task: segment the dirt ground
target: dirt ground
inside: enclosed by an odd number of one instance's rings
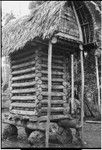
[[[101,124],[94,124],[84,123],[84,142],[86,143],[83,148],[100,148],[101,146]],[[25,133],[24,128],[20,127],[18,129],[18,138],[16,139],[11,139],[4,141],[2,141],[2,148],[29,148],[31,147],[28,142],[27,139],[27,137]],[[66,147],[72,147],[77,148],[80,146],[76,145],[69,145]],[[2,133],[4,129],[6,124],[2,124]],[[62,147],[59,145],[49,145],[52,147],[59,147],[57,146]]]

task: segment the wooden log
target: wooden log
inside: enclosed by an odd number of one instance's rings
[[[36,100],[36,96],[13,96],[12,95],[11,100]]]
[[[12,83],[11,86],[14,87],[25,87],[34,86],[35,85],[35,81],[31,81],[33,82],[24,82],[20,83],[22,82],[18,83]]]
[[[55,75],[53,74],[58,75],[64,75],[64,73],[63,72],[55,71],[52,70],[52,74]],[[46,70],[41,70],[41,73],[46,74],[48,74],[48,71]]]
[[[18,54],[13,55],[13,59],[11,60],[21,59],[30,55],[36,54],[35,53],[34,49],[30,49],[29,51],[22,51],[22,55],[21,53],[16,53]]]
[[[36,83],[40,85],[42,84],[42,80],[39,79],[39,81],[38,79]]]
[[[63,115],[57,114],[59,115],[50,115],[50,120],[52,121],[56,120],[57,121],[61,119],[66,119],[71,117],[67,115]],[[47,120],[47,116],[40,116],[38,119],[35,115],[33,118],[33,116],[28,119],[33,122],[39,121],[37,122],[42,122]]]
[[[36,77],[37,77],[41,78],[42,74],[43,73],[39,72],[37,74],[36,72]]]
[[[83,37],[82,30],[79,20],[75,7],[73,2],[72,0],[72,5],[76,19],[79,31],[80,35],[80,37],[79,37],[81,42],[83,42]]]
[[[24,73],[26,73],[30,72],[35,71],[35,67],[31,67],[33,68],[28,68],[20,70],[14,71],[13,70],[12,75],[16,75]]]
[[[52,55],[52,62],[54,58],[55,59],[56,59],[64,61],[63,60],[63,55],[57,55],[59,54],[55,55]],[[47,58],[48,56],[48,54],[44,52],[41,52],[41,56],[44,58]]]
[[[20,103],[14,102],[9,105],[12,107],[17,107],[30,108],[35,108],[36,106],[36,104],[34,103]]]
[[[96,70],[96,77],[97,83],[98,95],[98,102],[99,112],[100,110],[100,91],[99,80],[99,76],[98,63],[98,58],[99,57],[95,56],[95,60]]]
[[[25,115],[32,116],[36,115],[36,111],[28,111],[20,110],[16,110],[12,109],[14,110],[10,110],[10,113],[21,115]]]
[[[60,93],[56,92],[51,92],[51,96],[63,96],[66,95],[62,92],[58,92]],[[43,90],[41,94],[44,95],[48,95],[48,92],[43,92]]]
[[[100,86],[101,89],[100,90],[101,91],[101,97],[100,97],[101,98],[101,108],[102,108],[102,45],[101,45],[101,85]],[[102,109],[101,109],[101,115],[102,115]],[[102,9],[102,5],[101,5],[101,9]],[[101,3],[102,4],[102,3]],[[102,30],[101,31],[102,31]],[[101,44],[102,44],[102,43]]]
[[[67,82],[63,81],[63,86],[66,87],[67,86]]]
[[[63,79],[63,75],[53,74],[52,75],[52,79],[57,79],[55,78],[59,79]],[[49,76],[46,74],[42,73],[42,77],[47,78]]]
[[[12,81],[22,80],[26,79],[30,79],[35,78],[35,74],[26,74],[28,75],[23,75],[15,77],[12,77]]]
[[[67,94],[68,93],[66,88],[64,88],[63,91],[66,96]]]
[[[66,101],[66,98],[67,100],[66,96],[63,96],[63,101],[67,102]]]
[[[52,69],[57,69],[55,70],[59,69],[62,69],[63,71],[63,66],[52,66]],[[47,64],[41,64],[41,66],[47,68],[48,67]]]
[[[33,88],[27,88],[25,89],[16,89],[11,91],[11,93],[33,93],[37,90]]]
[[[63,89],[65,87],[62,85],[52,85],[52,89]],[[44,85],[44,84],[40,86],[43,88],[47,88],[48,90],[48,85]]]
[[[43,98],[43,96],[39,94],[37,97],[39,101],[40,99],[40,102]]]
[[[52,78],[52,81],[61,82],[63,82],[63,78],[56,78],[58,79]],[[41,79],[46,81],[47,80],[49,79],[46,77],[41,77]]]
[[[62,63],[52,62],[52,66],[59,66],[63,67],[63,61]],[[41,64],[47,64],[45,65],[49,64],[45,62],[47,61],[42,61]]]
[[[34,61],[26,62],[25,64],[25,62],[21,64],[14,65],[10,68],[14,69],[18,69],[24,67],[30,67],[28,66],[32,67],[29,65],[35,65],[35,61],[33,60]]]
[[[63,101],[61,100],[51,100],[51,104],[63,104]],[[44,104],[48,104],[48,100],[42,100],[41,103]]]
[[[97,121],[87,120],[84,122],[88,123],[97,124],[101,124],[101,121]]]
[[[71,112],[73,115],[74,111],[74,56],[75,55],[71,54],[71,98],[72,96],[71,101]]]
[[[83,57],[83,47],[80,47],[81,52],[80,50],[81,65],[81,81],[82,79],[81,88],[81,123],[82,127],[81,138],[83,142],[83,129],[84,121],[83,123],[84,113],[84,70]],[[81,46],[82,46],[82,45],[81,44]]]
[[[49,131],[50,119],[50,115],[51,111],[50,113],[51,109],[51,92],[52,84],[51,83],[52,79],[51,75],[52,73],[52,69],[51,71],[52,65],[51,66],[52,62],[52,44],[53,43],[49,42],[48,56],[48,101],[47,114],[47,121],[46,134],[46,147],[49,147]]]
[[[61,60],[53,59],[53,63],[63,64],[63,61]],[[42,59],[41,57],[41,60],[47,63],[48,63],[47,57],[43,57]]]
[[[27,62],[28,60],[28,62],[32,60],[33,59],[34,61],[35,55],[36,54],[32,54],[32,55],[24,57],[21,57],[23,58],[16,60],[18,59],[13,60],[11,63],[12,65],[20,63]]]
[[[51,107],[50,112],[63,112],[64,110],[64,108],[62,107],[58,107],[54,108],[56,107]],[[47,112],[47,107],[43,107],[39,110],[42,112]]]

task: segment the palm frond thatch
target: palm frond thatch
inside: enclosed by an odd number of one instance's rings
[[[52,37],[52,35],[58,31],[59,27],[59,22],[60,12],[61,8],[65,5],[66,1],[47,1],[39,5],[34,9],[32,14],[11,22],[4,26],[2,30],[2,53],[3,55],[7,55],[13,52],[23,48],[27,42],[31,41],[35,38],[37,37],[41,37],[43,39],[48,39]]]
[[[19,49],[20,48],[24,47],[24,46],[27,42],[32,40],[36,37],[40,37],[44,39],[45,38],[50,38],[53,34],[55,30],[57,30],[59,22],[59,11],[62,5],[63,6],[65,3],[65,1],[48,1],[39,6],[35,9],[32,15],[26,16],[17,20],[13,22],[8,23],[7,25],[3,27],[2,34],[2,50],[3,54],[7,55],[12,52]]]

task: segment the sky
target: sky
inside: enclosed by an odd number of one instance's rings
[[[13,12],[15,14],[16,18],[18,18],[25,15],[29,14],[29,10],[28,7],[29,1],[2,1],[2,16],[3,16],[7,13]]]

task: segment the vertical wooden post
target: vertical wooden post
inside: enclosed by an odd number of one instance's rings
[[[51,73],[52,75],[51,71],[52,57],[52,44],[53,43],[49,42],[48,55],[48,101],[47,114],[47,120],[46,133],[46,147],[49,147],[49,132],[50,118],[51,104],[51,85],[52,87],[51,82]]]
[[[74,56],[75,55],[71,54],[71,88],[72,86],[71,91],[71,112],[73,115],[74,109]]]
[[[102,119],[102,40],[101,43],[101,90],[100,88],[101,92],[101,121]],[[101,9],[102,7],[102,1],[101,3]],[[100,30],[102,31],[102,29]],[[102,33],[102,32],[101,32],[101,33]]]
[[[102,107],[102,38],[101,40],[101,109]],[[101,110],[101,121],[102,119],[102,108]],[[102,9],[102,0],[101,2],[101,11]],[[101,36],[102,34],[102,27],[101,29]],[[102,17],[102,12],[101,14],[101,19]]]
[[[96,72],[97,85],[98,93],[98,106],[100,112],[100,90],[99,81],[99,77],[98,64],[98,58],[99,57],[95,56],[95,60]]]
[[[80,50],[82,51],[80,51],[81,65],[81,78],[82,82],[81,87],[82,85],[81,90],[81,121],[82,129],[81,136],[82,142],[83,140],[83,126],[84,120],[83,122],[84,116],[84,69],[83,56],[83,47],[84,46],[80,45]]]

